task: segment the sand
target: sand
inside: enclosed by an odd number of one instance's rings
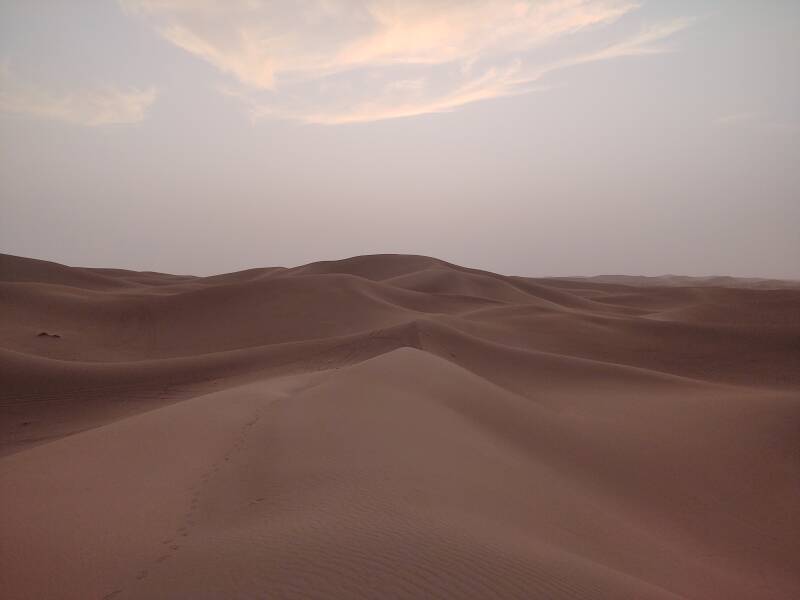
[[[6,600],[163,598],[378,599],[409,598],[476,599],[743,600],[800,598],[800,289],[751,281],[671,278],[662,285],[649,280],[541,279],[502,276],[419,256],[377,255],[287,269],[269,267],[207,278],[72,267],[11,256],[0,257],[0,585]]]

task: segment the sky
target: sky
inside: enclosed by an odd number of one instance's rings
[[[673,274],[800,278],[800,2],[793,0],[267,0],[0,0],[0,252],[83,266],[101,266],[204,275],[260,266],[288,266],[371,253],[421,253],[471,267],[518,275]]]

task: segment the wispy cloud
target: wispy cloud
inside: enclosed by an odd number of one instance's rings
[[[715,126],[727,128],[735,128],[772,133],[785,134],[791,134],[800,133],[800,123],[776,119],[765,113],[756,111],[745,111],[743,112],[734,112],[721,115],[713,120]]]
[[[109,86],[63,92],[57,92],[20,81],[11,71],[8,65],[1,65],[0,70],[0,111],[88,126],[98,126],[136,123],[144,119],[149,108],[158,96],[155,88],[141,89],[121,89]]]
[[[761,118],[760,114],[756,112],[738,112],[736,113],[730,113],[722,115],[714,119],[714,124],[722,126],[731,126],[755,121]]]
[[[563,39],[612,24],[638,8],[638,2],[624,0],[300,0],[291,3],[259,0],[120,0],[126,12],[149,20],[165,40],[216,67],[232,79],[222,87],[223,92],[242,101],[253,118],[274,117],[329,124],[360,122],[447,111],[477,101],[530,92],[541,87],[538,80],[555,70],[586,63],[666,51],[659,42],[688,25],[688,20],[659,24],[627,38],[617,38],[596,51],[569,55],[542,65],[534,61],[535,50],[548,49]]]

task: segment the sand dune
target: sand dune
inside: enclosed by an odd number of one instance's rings
[[[768,289],[800,289],[800,280],[784,280],[764,278],[720,276],[700,277],[695,277],[676,275],[665,275],[652,277],[644,276],[618,275],[601,275],[590,277],[576,277],[571,279],[588,281],[596,283],[620,284],[630,286],[663,287],[669,286],[686,287],[709,287]]]
[[[503,276],[420,256],[378,255],[285,268],[255,269],[207,278],[109,269],[85,269],[11,256],[0,256],[0,588],[8,599],[241,598],[307,599],[372,598],[789,600],[800,597],[800,288],[762,280],[664,278],[658,282],[616,277],[537,279]]]

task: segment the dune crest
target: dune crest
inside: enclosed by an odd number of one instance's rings
[[[0,254],[0,588],[9,599],[242,598],[372,598],[789,600],[800,597],[800,453],[800,289],[792,282],[722,278],[531,278],[504,276],[421,256],[373,255],[287,268],[264,268],[208,277],[74,267]]]

